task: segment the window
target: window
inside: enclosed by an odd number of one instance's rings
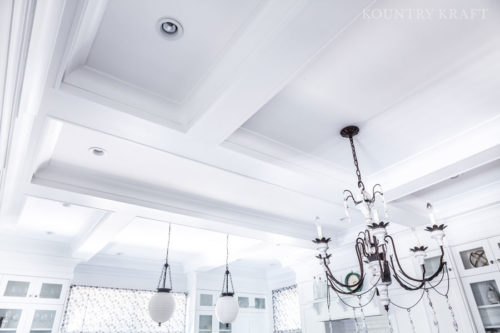
[[[274,333],[301,333],[300,308],[297,287],[298,286],[294,285],[289,287],[273,290],[272,295],[273,315]]]
[[[97,333],[133,332],[137,333],[156,332],[185,333],[186,307],[187,295],[182,293],[174,293],[176,307],[172,318],[160,326],[151,320],[148,310],[149,301],[154,292],[148,291],[80,286],[72,286],[70,292],[63,321],[61,333],[74,333],[78,332]]]

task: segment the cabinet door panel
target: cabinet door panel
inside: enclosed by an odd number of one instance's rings
[[[477,329],[481,332],[486,330],[490,331],[496,329],[500,330],[500,299],[499,295],[500,285],[500,280],[497,273],[491,273],[471,277],[464,279],[464,282],[467,296]]]
[[[497,266],[494,259],[495,257],[491,249],[487,240],[473,242],[452,248],[459,271],[462,276],[468,276],[492,272],[498,271]]]

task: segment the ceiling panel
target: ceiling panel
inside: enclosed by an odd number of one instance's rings
[[[488,8],[485,18],[476,20],[440,19],[437,13],[429,20],[409,19],[370,19],[362,15],[339,35],[287,86],[257,113],[244,124],[242,130],[252,133],[262,142],[262,136],[269,139],[269,151],[275,142],[297,150],[297,159],[312,156],[346,168],[352,167],[348,143],[337,134],[342,127],[349,124],[359,124],[362,128],[358,140],[362,171],[372,173],[404,159],[456,134],[499,115],[497,106],[500,101],[497,92],[500,88],[500,68],[498,61],[500,46],[500,6],[492,1],[439,1],[439,8],[452,9]],[[436,1],[378,1],[371,11],[416,8],[436,8]]]
[[[29,235],[37,237],[67,241],[82,234],[88,230],[104,216],[105,212],[101,210],[55,201],[32,197],[27,197],[18,222],[18,226],[24,230]]]
[[[164,259],[168,236],[168,222],[141,218],[137,218],[119,233],[112,242],[102,253],[109,255],[155,259]],[[224,264],[226,253],[226,234],[197,228],[193,228],[179,225],[172,225],[170,249],[170,256],[173,261],[187,263],[196,258],[200,265],[215,267]],[[277,261],[286,262],[287,257],[292,253],[298,256],[309,253],[309,250],[279,244],[279,236],[274,243],[272,240],[262,241],[251,238],[229,235],[230,249],[230,261],[245,261],[246,265],[251,262],[269,265]]]
[[[106,9],[87,61],[87,66],[132,86],[158,95],[175,103],[182,103],[202,79],[217,62],[262,0],[249,0],[242,2],[227,0],[203,1],[188,0],[178,1],[151,0],[146,3],[133,0],[110,0]],[[159,20],[166,17],[174,18],[182,24],[184,32],[180,39],[168,40],[159,33],[157,24]]]

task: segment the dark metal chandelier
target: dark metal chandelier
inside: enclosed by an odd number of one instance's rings
[[[389,328],[392,333],[392,325],[388,313],[391,305],[407,311],[413,332],[415,332],[411,311],[425,296],[433,316],[433,323],[439,332],[439,325],[437,316],[428,291],[432,290],[441,296],[446,298],[451,315],[454,329],[458,332],[458,327],[452,307],[448,300],[449,284],[449,277],[443,244],[444,230],[447,226],[443,224],[439,225],[435,221],[431,204],[426,204],[430,212],[432,225],[424,229],[429,232],[440,248],[439,266],[436,271],[428,275],[424,263],[427,247],[418,245],[410,249],[414,256],[421,270],[419,276],[413,276],[405,271],[400,262],[393,237],[387,233],[388,219],[388,211],[381,185],[377,184],[368,192],[362,179],[353,139],[359,132],[359,128],[355,126],[348,126],[341,130],[341,136],[349,139],[356,171],[359,194],[355,196],[350,190],[344,190],[344,205],[346,217],[350,220],[349,207],[350,201],[363,215],[366,223],[365,230],[359,233],[354,245],[359,268],[359,279],[356,283],[340,282],[334,275],[330,267],[332,260],[332,254],[328,253],[330,238],[323,237],[320,226],[318,229],[318,238],[313,240],[319,252],[317,256],[326,276],[328,310],[330,306],[330,292],[334,292],[345,305],[353,309],[357,331],[367,331],[363,308],[375,300],[385,309]],[[389,287],[394,280],[405,290],[419,292],[416,303],[407,305],[397,304],[390,298]],[[375,201],[380,198],[384,212],[384,218],[380,220]],[[435,288],[443,282],[447,283],[444,293]],[[361,313],[362,323],[360,328],[356,319],[357,310]],[[357,299],[357,304],[351,304],[348,300],[350,294],[351,299]],[[368,283],[366,290],[360,289]]]

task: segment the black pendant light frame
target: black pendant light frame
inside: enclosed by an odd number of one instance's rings
[[[228,262],[229,260],[229,235],[226,235],[226,263],[224,276],[222,288],[221,297],[231,296],[231,297],[235,295],[233,282],[232,280],[232,276],[229,270]]]
[[[168,237],[166,252],[165,263],[163,266],[158,284],[157,291],[160,292],[167,292],[167,293],[172,291],[172,280],[171,269],[168,261],[169,259],[169,252],[171,233],[171,224],[169,224]],[[167,284],[168,281],[168,286]]]

